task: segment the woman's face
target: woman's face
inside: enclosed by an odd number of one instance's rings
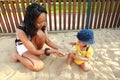
[[[45,13],[41,13],[40,15],[36,20],[36,25],[37,29],[41,29],[45,24],[46,26],[46,20],[47,22],[46,15]]]

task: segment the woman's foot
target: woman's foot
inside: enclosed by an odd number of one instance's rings
[[[17,54],[18,56],[17,52],[14,52],[12,56],[12,61],[14,62],[18,62],[19,60],[18,61]]]

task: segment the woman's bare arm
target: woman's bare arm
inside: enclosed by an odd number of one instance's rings
[[[16,34],[25,46],[29,51],[31,53],[35,55],[37,55],[44,54],[44,50],[37,50],[30,40],[29,40],[27,36],[24,32],[25,31],[23,31],[19,29],[17,29]]]
[[[54,49],[58,49],[61,48],[61,47],[52,42],[48,37],[48,32],[46,28],[45,32],[46,36],[46,40],[45,43],[49,46]]]

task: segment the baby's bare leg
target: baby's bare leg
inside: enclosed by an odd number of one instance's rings
[[[87,62],[84,63],[79,66],[81,67],[83,71],[87,72],[91,70],[91,65]]]
[[[70,54],[72,53],[68,54],[68,56],[66,62],[69,66],[70,65],[74,58],[74,54]]]

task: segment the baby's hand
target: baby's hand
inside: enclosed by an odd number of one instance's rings
[[[77,43],[73,42],[69,42],[69,46],[70,44],[72,47]]]

